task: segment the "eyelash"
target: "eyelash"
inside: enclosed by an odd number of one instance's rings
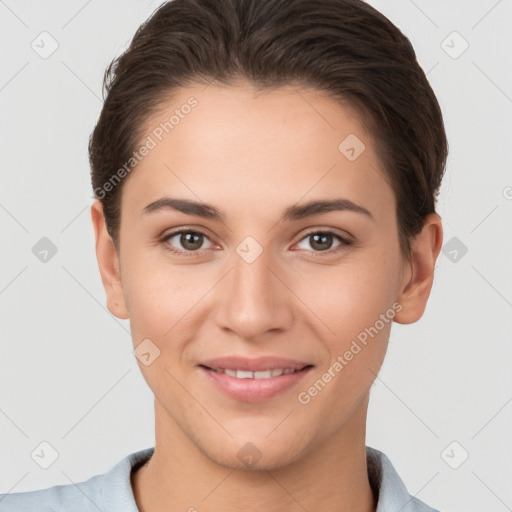
[[[352,244],[352,242],[333,231],[329,230],[314,230],[305,234],[299,241],[299,243],[306,239],[310,236],[316,234],[330,235],[342,242],[337,247],[323,251],[311,251],[315,257],[322,257],[325,255],[331,255],[342,251]],[[170,239],[177,235],[185,233],[192,233],[201,235],[210,240],[206,234],[199,230],[184,228],[170,233],[161,238],[160,241],[164,245],[165,249],[174,254],[187,257],[196,257],[202,255],[203,250],[190,251],[186,251],[172,248],[167,242]]]

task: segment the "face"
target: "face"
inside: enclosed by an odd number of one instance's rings
[[[147,354],[139,366],[156,399],[157,422],[181,431],[201,453],[227,467],[244,467],[251,456],[253,468],[275,468],[294,462],[336,438],[342,440],[364,430],[367,396],[384,357],[391,326],[402,308],[401,294],[411,277],[410,265],[400,254],[394,194],[385,178],[371,139],[354,113],[319,91],[284,87],[260,95],[244,83],[227,87],[197,85],[183,89],[148,121],[142,138],[152,147],[124,183],[122,194],[119,255],[120,288],[108,291],[109,309],[119,317],[129,317],[134,345]],[[168,134],[160,126],[178,109],[180,114]]]

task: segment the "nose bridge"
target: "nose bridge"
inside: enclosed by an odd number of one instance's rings
[[[291,320],[291,305],[283,298],[289,295],[289,291],[283,282],[283,277],[277,277],[275,267],[270,249],[264,249],[252,240],[246,240],[237,247],[232,259],[232,269],[225,281],[225,285],[221,291],[220,303],[218,320],[221,327],[228,328],[245,338],[253,338],[271,329],[281,329],[286,328]]]

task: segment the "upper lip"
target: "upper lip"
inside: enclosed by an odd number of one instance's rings
[[[309,363],[300,361],[269,356],[254,358],[249,358],[235,355],[201,361],[200,365],[216,369],[226,369],[252,371],[252,372],[268,370],[283,369],[289,369],[300,370],[307,366],[313,366]]]

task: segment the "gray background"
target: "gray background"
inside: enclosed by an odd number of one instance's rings
[[[124,49],[138,26],[161,2],[91,0],[39,2],[0,0],[0,158],[1,164],[0,211],[2,249],[0,253],[0,492],[16,492],[81,481],[106,471],[127,454],[154,444],[153,400],[133,356],[128,322],[114,318],[105,308],[105,296],[97,267],[89,208],[92,201],[86,143],[101,108],[101,83],[106,64]],[[438,97],[444,113],[451,152],[438,206],[445,228],[444,249],[438,260],[432,296],[422,320],[410,326],[394,325],[387,357],[373,388],[368,420],[367,443],[387,453],[411,493],[435,507],[447,511],[504,511],[512,508],[512,379],[510,370],[512,319],[512,141],[512,1],[371,0],[371,4],[391,19],[410,39]],[[30,456],[46,440],[58,453],[58,459],[45,470]],[[58,248],[42,262],[31,249],[45,236]],[[41,45],[46,52],[54,40],[59,44],[55,52],[43,59],[30,45]]]

